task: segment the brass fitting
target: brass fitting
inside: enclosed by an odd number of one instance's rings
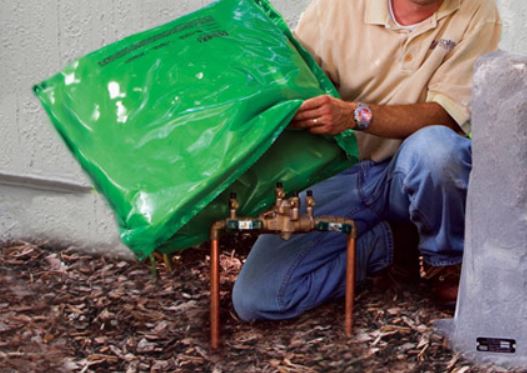
[[[282,182],[281,184],[280,182],[276,184],[275,193],[275,200],[276,198],[275,204],[275,208],[277,208],[278,209],[282,203],[286,195],[285,194],[284,188]]]
[[[278,183],[276,191],[276,197],[275,206],[273,210],[263,213],[259,217],[263,224],[263,230],[272,233],[280,234],[281,238],[285,240],[290,239],[293,233],[308,232],[315,228],[315,222],[313,216],[314,199],[311,194],[311,215],[303,216],[300,215],[300,208],[301,202],[298,193],[288,199],[285,198],[285,194],[282,185]]]
[[[308,190],[306,193],[306,213],[309,217],[314,218],[314,213],[315,199],[314,199],[312,190]]]
[[[290,199],[290,209],[291,207],[290,213],[290,217],[292,221],[296,221],[299,220],[300,214],[300,199],[298,193],[297,193],[292,197]]]
[[[239,202],[238,202],[236,193],[232,192],[234,193],[231,193],[229,201],[230,219],[236,219],[237,217],[237,211],[239,207]]]
[[[222,221],[218,221],[213,224],[210,231],[210,237],[211,241],[219,239],[220,233],[226,226],[226,224],[225,220],[220,220]]]

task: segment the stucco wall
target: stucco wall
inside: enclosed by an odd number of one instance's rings
[[[0,90],[0,240],[15,238],[56,239],[99,251],[111,250],[116,253],[129,253],[119,243],[113,218],[105,204],[97,194],[91,190],[89,182],[58,137],[31,92],[31,85],[58,71],[73,59],[127,35],[168,21],[208,3],[204,0],[141,0],[93,0],[88,2],[77,0],[0,0],[0,76],[3,80]],[[503,48],[514,52],[527,53],[527,2],[520,0],[499,0],[504,22]],[[273,0],[274,5],[284,14],[290,24],[294,24],[309,0]]]
[[[498,0],[498,4],[503,24],[503,34],[502,41],[500,48],[509,52],[527,55],[527,1],[523,0]]]

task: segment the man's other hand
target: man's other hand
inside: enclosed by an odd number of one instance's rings
[[[330,135],[336,135],[346,130],[355,126],[354,115],[355,104],[350,102],[346,102],[340,99],[332,97],[327,95],[323,95],[306,100],[302,105],[293,119],[291,126],[295,128],[305,129],[313,134]]]

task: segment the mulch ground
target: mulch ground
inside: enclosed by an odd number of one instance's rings
[[[503,372],[507,370],[468,363],[448,349],[444,339],[433,330],[432,320],[452,317],[452,312],[440,310],[426,298],[426,292],[423,288],[383,289],[368,288],[357,297],[353,338],[345,338],[343,331],[343,302],[329,303],[295,320],[279,322],[242,323],[237,318],[230,305],[230,290],[246,255],[247,248],[237,253],[233,248],[250,246],[247,242],[233,241],[224,245],[221,259],[222,273],[222,348],[216,353],[210,352],[208,310],[209,302],[208,249],[204,246],[171,257],[172,272],[160,260],[157,265],[157,277],[153,276],[148,264],[108,257],[85,255],[70,248],[61,250],[44,245],[35,245],[23,242],[5,244],[0,247],[0,372],[264,372]]]

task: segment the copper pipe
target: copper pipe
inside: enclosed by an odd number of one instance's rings
[[[220,331],[220,292],[219,259],[219,245],[218,238],[216,238],[211,240],[210,266],[210,279],[211,283],[210,292],[210,318],[211,330],[210,328],[211,336],[211,348],[214,350],[219,347]]]
[[[171,262],[171,257],[167,254],[163,254],[163,260],[167,270],[170,273],[172,273],[173,270]]]
[[[211,248],[210,257],[210,335],[211,350],[215,350],[219,347],[220,335],[220,284],[219,261],[219,239],[220,233],[226,226],[226,221],[218,221],[212,225],[210,233]]]
[[[154,254],[151,254],[149,258],[150,262],[150,272],[152,277],[157,280],[158,279],[157,262],[155,257]]]
[[[353,224],[353,232],[348,236],[347,253],[346,287],[345,292],[345,332],[348,337],[351,337],[352,333],[353,319],[353,311],[355,292],[355,260],[356,238],[355,227]]]

